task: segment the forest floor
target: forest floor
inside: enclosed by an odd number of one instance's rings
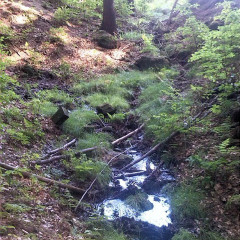
[[[17,78],[18,85],[14,91],[19,95],[21,100],[15,102],[13,106],[24,111],[25,117],[28,121],[39,121],[38,126],[44,134],[44,138],[36,137],[28,144],[24,144],[9,137],[6,132],[1,131],[0,140],[0,158],[2,162],[13,166],[30,170],[28,162],[37,159],[49,150],[58,147],[72,139],[62,134],[62,130],[56,127],[49,117],[37,116],[25,105],[31,99],[33,95],[41,90],[57,89],[69,92],[69,87],[79,79],[84,79],[90,81],[105,74],[112,74],[126,70],[131,70],[134,63],[142,56],[141,47],[143,43],[139,41],[119,40],[117,49],[107,50],[99,47],[94,40],[95,32],[100,26],[100,19],[87,20],[83,18],[61,24],[54,18],[55,5],[47,4],[45,0],[33,0],[13,1],[3,0],[0,4],[0,23],[9,27],[14,33],[14,38],[6,42],[8,55],[7,59],[11,62],[6,71],[7,75]],[[80,196],[73,197],[68,190],[44,184],[33,178],[29,179],[21,177],[21,173],[12,175],[11,171],[2,171],[0,182],[0,239],[86,239],[87,225],[72,210],[76,205]],[[174,164],[169,164],[169,167],[179,182],[183,182],[187,179],[201,178],[205,172],[200,168],[194,168],[185,160],[204,149],[209,160],[217,158],[217,148],[222,142],[218,134],[211,132],[212,128],[224,123],[224,119],[216,119],[211,113],[207,118],[213,121],[207,126],[201,126],[201,122],[196,125],[199,131],[186,134],[181,134],[173,139],[165,150],[169,152],[175,160]],[[223,167],[223,171],[216,176],[215,181],[205,185],[208,194],[202,203],[209,212],[212,223],[212,228],[233,239],[237,239],[240,235],[239,220],[239,205],[234,205],[228,208],[226,204],[233,194],[239,194],[240,179],[239,172],[236,171],[229,173]],[[50,167],[43,168],[34,169],[34,173],[41,174],[44,168],[45,176],[51,176]],[[179,80],[177,84],[181,90],[192,83]],[[117,133],[114,137],[119,137],[134,129],[130,127]],[[239,150],[229,154],[228,159],[239,159]],[[199,221],[193,223],[196,234],[202,226]],[[77,187],[87,188],[89,181]],[[72,172],[65,172],[62,176],[68,177]],[[10,102],[7,108],[13,107]],[[132,122],[137,121],[134,117]],[[124,124],[117,129],[123,128]]]

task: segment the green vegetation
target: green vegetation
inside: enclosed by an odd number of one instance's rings
[[[95,112],[93,111],[89,111],[82,108],[79,108],[70,113],[69,119],[63,124],[63,131],[67,134],[69,134],[76,137],[80,137],[83,135],[84,131],[84,127],[85,127],[89,124],[93,123],[95,121],[99,120],[99,118]]]
[[[111,171],[109,167],[104,162],[96,160],[93,160],[82,157],[81,159],[72,158],[72,160],[71,161],[75,172],[76,178],[80,181],[84,182],[85,181],[93,181],[97,176],[97,181],[100,186],[102,187],[107,186],[110,181],[111,177]],[[103,173],[100,172],[104,169]]]
[[[192,185],[182,184],[174,189],[170,194],[170,198],[171,202],[172,210],[174,217],[178,222],[181,222],[197,219],[199,220],[205,216],[205,212],[204,211],[203,206],[201,206],[201,201],[203,200],[204,196],[200,189],[197,189],[196,186]]]
[[[111,137],[109,134],[105,133],[87,133],[89,134],[85,134],[83,138],[79,139],[79,140],[76,147],[79,150],[92,147],[97,146],[100,148],[105,148],[109,149],[111,147],[110,145],[110,141]]]
[[[193,235],[193,234],[188,231],[184,229],[180,229],[179,233],[175,234],[173,238],[171,239],[174,240],[197,240],[197,237]]]
[[[137,211],[139,211],[139,212],[151,210],[153,208],[153,204],[148,200],[148,195],[146,193],[142,192],[139,191],[133,195],[131,195],[125,200],[126,204],[130,205],[133,208]]]

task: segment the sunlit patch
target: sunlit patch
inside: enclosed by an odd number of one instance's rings
[[[112,56],[113,58],[117,60],[120,60],[125,57],[126,54],[127,53],[122,50],[116,49],[114,51],[113,49]]]

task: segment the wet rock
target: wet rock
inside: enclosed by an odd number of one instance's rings
[[[175,181],[175,179],[169,174],[165,172],[164,172],[159,175],[151,175],[147,178],[144,181],[142,187],[147,193],[152,193],[160,190],[163,186],[167,184]]]
[[[38,76],[39,74],[38,70],[31,66],[27,64],[28,65],[24,65],[21,69],[21,70],[24,74],[25,77],[29,77]]]
[[[111,115],[115,113],[116,111],[115,107],[114,109],[110,104],[102,104],[104,105],[97,106],[96,109],[98,114],[103,114],[104,116],[108,116],[108,114],[112,114]]]
[[[163,68],[165,66],[169,65],[169,64],[168,60],[164,57],[160,56],[161,57],[154,57],[150,55],[145,55],[143,56],[135,62],[135,65],[141,70],[145,70],[151,68]]]
[[[115,37],[105,31],[101,30],[100,30],[96,33],[95,40],[99,46],[107,49],[113,49],[117,48],[117,41]]]
[[[142,240],[147,240],[145,239],[152,240],[162,240],[160,239],[169,240],[173,238],[174,232],[172,229],[173,228],[170,224],[168,227],[164,226],[160,228],[146,222],[138,221],[137,222],[132,218],[122,217],[115,221],[114,224],[116,228],[119,228],[123,230],[125,234],[129,234],[135,236],[137,239]]]
[[[218,30],[219,25],[220,26],[223,26],[224,24],[224,22],[219,20],[214,20],[216,21],[213,21],[208,24],[210,29],[213,30]]]
[[[121,155],[117,158],[115,159],[111,162],[111,166],[115,168],[121,168],[123,167],[132,161],[133,161],[133,158],[132,157],[128,155],[123,154]]]
[[[120,192],[115,198],[119,198],[120,200],[124,200],[128,198],[130,195],[135,195],[138,191],[139,193],[139,188],[138,190],[137,186],[133,185],[130,185],[128,188]]]

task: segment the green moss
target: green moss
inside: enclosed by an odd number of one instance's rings
[[[80,137],[83,135],[84,131],[84,127],[93,122],[99,119],[99,118],[95,112],[93,111],[89,111],[82,109],[78,109],[70,113],[69,119],[63,124],[63,131],[67,134],[69,134],[76,137]]]
[[[110,222],[99,217],[100,218],[95,218],[88,222],[87,225],[87,229],[89,229],[85,232],[84,237],[85,239],[89,239],[108,240],[124,240],[128,239],[124,236],[124,234],[115,230],[113,226]]]

